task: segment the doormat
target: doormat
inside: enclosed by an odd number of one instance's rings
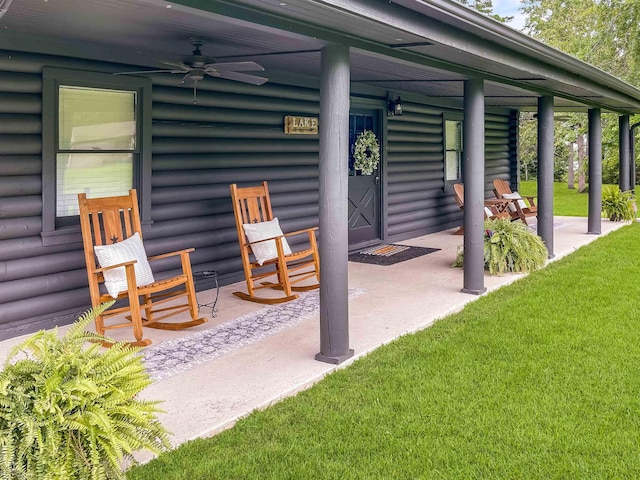
[[[379,244],[348,255],[348,260],[353,262],[379,265],[386,266],[391,265],[435,252],[441,250],[438,248],[432,248],[393,244]]]
[[[173,340],[168,341],[142,349],[141,354],[148,373],[154,381],[164,380],[195,366],[222,356],[238,348],[251,344],[301,322],[311,316],[319,313],[319,290],[301,293],[299,298],[282,304],[270,305],[220,325]],[[351,299],[363,294],[367,290],[360,288],[350,288],[347,297]]]

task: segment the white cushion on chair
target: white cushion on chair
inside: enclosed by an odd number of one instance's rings
[[[277,257],[277,247],[274,238],[283,235],[277,216],[273,220],[269,221],[247,224],[243,224],[243,228],[246,236],[251,246],[252,251],[258,264],[262,265],[267,261]],[[285,238],[282,237],[282,244],[285,255],[291,254],[291,250]],[[271,240],[260,242],[260,240],[271,238]]]
[[[134,268],[135,272],[136,282],[138,286],[144,286],[155,282],[142,241],[138,233],[134,235],[120,242],[110,245],[95,246],[94,251],[101,267],[106,267],[130,261],[135,260]],[[104,271],[105,285],[110,296],[116,299],[119,293],[120,293],[128,290],[125,266],[113,269]]]
[[[503,194],[503,198],[511,200],[517,200],[519,206],[522,209],[528,208],[525,202],[517,191],[510,194]],[[508,206],[510,210],[510,211],[514,212],[517,211],[516,207],[511,202]]]

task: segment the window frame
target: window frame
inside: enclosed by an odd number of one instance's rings
[[[459,114],[444,113],[443,116],[443,121],[442,125],[443,131],[443,178],[446,186],[450,186],[456,183],[463,183],[464,151],[464,140],[462,136],[464,127],[463,122],[463,116]],[[454,150],[458,151],[460,156],[459,161],[460,162],[459,169],[459,177],[455,179],[447,179],[447,139],[446,126],[447,122],[460,122],[461,136],[460,150]]]
[[[148,78],[116,75],[103,73],[44,67],[43,72],[42,117],[42,230],[41,235],[44,246],[82,242],[79,221],[75,222],[72,217],[60,217],[68,219],[58,223],[56,212],[57,178],[57,159],[59,136],[59,89],[60,85],[131,91],[135,91],[138,98],[135,111],[137,147],[133,154],[133,187],[138,193],[141,223],[150,225],[151,195],[152,91],[152,81]]]

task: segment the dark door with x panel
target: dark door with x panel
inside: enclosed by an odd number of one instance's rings
[[[380,144],[380,120],[378,110],[354,110],[350,113],[349,130],[349,171],[348,194],[348,222],[349,230],[348,237],[350,246],[371,244],[380,237],[380,164],[369,176],[354,168],[353,147],[359,134],[366,130],[373,130]]]

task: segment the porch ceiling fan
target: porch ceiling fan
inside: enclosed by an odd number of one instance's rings
[[[261,85],[269,80],[267,78],[241,72],[248,71],[264,71],[263,67],[257,63],[251,61],[237,62],[217,62],[214,58],[203,55],[200,48],[207,42],[201,39],[190,37],[190,41],[194,49],[191,55],[183,56],[180,62],[173,62],[167,61],[161,62],[173,68],[154,70],[147,70],[123,72],[114,73],[114,75],[121,75],[151,73],[164,73],[179,74],[183,75],[180,83],[186,86],[192,86],[194,90],[194,102],[195,104],[196,89],[197,83],[202,80],[207,76],[216,77],[256,85]]]

